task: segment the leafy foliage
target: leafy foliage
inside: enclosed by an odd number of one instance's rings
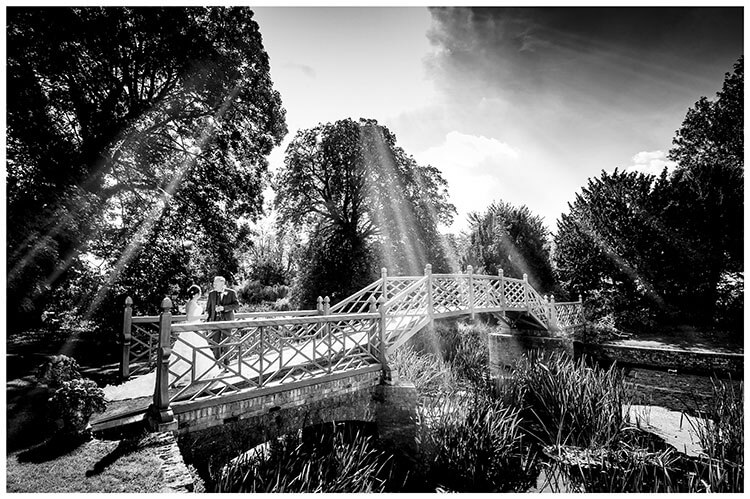
[[[63,382],[50,399],[51,414],[62,421],[61,434],[73,436],[82,434],[86,429],[91,415],[104,411],[106,407],[103,390],[98,387],[95,382],[89,379],[77,378]]]
[[[105,286],[99,295],[78,306],[94,310],[119,292],[140,293],[147,285],[163,296],[172,279],[190,280],[218,271],[231,276],[237,265],[233,252],[240,234],[236,219],[259,214],[268,153],[284,137],[286,127],[279,94],[272,89],[268,61],[252,12],[246,8],[13,8],[8,10],[8,223],[10,308],[28,313],[19,322],[39,313],[55,289],[66,283],[68,270],[91,253],[100,263]]]
[[[591,179],[569,206],[570,213],[561,215],[555,240],[556,245],[555,258],[559,277],[564,288],[572,295],[595,292],[603,301],[600,305],[600,313],[614,312],[621,313],[653,307],[669,312],[665,287],[671,283],[665,274],[675,250],[661,218],[663,206],[661,198],[653,187],[653,177],[635,172],[621,172],[616,169],[611,175],[603,171],[599,178]]]
[[[64,382],[73,380],[81,377],[80,372],[80,367],[77,361],[73,358],[63,355],[51,356],[49,360],[39,367],[37,376],[40,381],[46,384],[53,389],[57,389],[61,387]]]
[[[284,166],[275,182],[277,189],[276,205],[280,213],[279,224],[302,228],[309,234],[309,244],[300,264],[297,286],[299,303],[309,306],[319,294],[342,298],[374,279],[380,266],[386,266],[394,273],[420,274],[426,263],[432,263],[435,272],[447,265],[437,227],[438,222],[449,222],[455,209],[447,200],[446,182],[436,168],[420,166],[396,144],[396,136],[373,120],[354,121],[347,119],[299,131],[287,149]]]
[[[526,206],[514,207],[508,203],[499,202],[491,204],[484,213],[470,213],[469,218],[470,230],[467,263],[472,264],[478,272],[496,275],[501,268],[506,276],[519,278],[524,274],[528,274],[529,282],[542,293],[554,292],[556,287],[551,262],[548,237],[549,232],[545,227],[541,217],[533,215]]]
[[[678,161],[678,168],[669,177],[665,170],[659,177],[623,172],[605,173],[588,183],[558,222],[555,259],[563,287],[571,294],[595,292],[598,298],[597,315],[615,315],[618,328],[640,328],[652,326],[658,321],[670,324],[722,325],[739,331],[742,327],[731,299],[726,299],[726,286],[721,285],[727,276],[742,270],[744,168],[742,150],[742,97],[743,63],[740,58],[732,74],[727,74],[723,88],[714,102],[702,97],[688,112],[682,127],[677,131],[669,158]]]

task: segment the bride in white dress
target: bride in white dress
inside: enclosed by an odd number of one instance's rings
[[[179,334],[172,349],[171,361],[169,369],[170,373],[170,384],[174,383],[178,386],[187,385],[193,380],[198,381],[206,381],[220,375],[222,371],[216,363],[214,354],[207,339],[198,331],[186,331]],[[203,311],[197,300],[201,295],[201,290],[199,286],[193,285],[187,290],[190,298],[186,305],[186,323],[200,322]]]

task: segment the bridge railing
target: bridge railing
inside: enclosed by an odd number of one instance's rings
[[[153,369],[157,360],[157,348],[159,336],[159,327],[160,315],[146,316],[133,316],[133,299],[127,296],[123,316],[123,328],[119,342],[121,346],[120,369],[120,376],[126,379],[132,375],[142,374]],[[236,319],[253,320],[277,317],[304,317],[322,314],[322,310],[301,310],[297,311],[277,311],[242,313],[235,313]],[[178,323],[185,322],[187,316],[178,314],[170,317],[171,323]],[[202,314],[201,319],[207,318],[207,314]]]
[[[382,320],[385,315],[382,302],[378,311],[374,302],[369,302],[370,312],[360,314],[329,314],[326,306],[325,315],[304,317],[289,317],[211,322],[174,323],[171,316],[171,302],[167,297],[162,304],[163,311],[159,318],[159,341],[157,349],[156,377],[153,407],[159,423],[168,423],[173,420],[171,403],[214,398],[252,388],[265,388],[271,391],[281,391],[289,384],[302,382],[309,379],[335,375],[356,369],[378,365],[385,370],[385,350]]]
[[[521,279],[505,277],[501,269],[497,275],[475,275],[470,265],[465,274],[432,274],[428,264],[424,276],[389,276],[386,269],[382,269],[381,278],[327,309],[330,314],[369,313],[373,303],[387,303],[386,333],[388,345],[394,349],[426,321],[466,313],[472,316],[480,312],[525,312],[537,326],[552,330],[574,327],[584,322],[581,296],[577,302],[555,303],[554,297],[543,297],[531,286],[526,275]],[[121,371],[123,377],[149,371],[156,365],[159,322],[159,316],[132,317],[132,300],[127,298],[123,321]],[[309,317],[324,314],[320,302],[317,310],[249,313],[236,313],[237,320],[254,321],[278,317]],[[185,315],[175,315],[170,318],[172,323],[184,322]]]

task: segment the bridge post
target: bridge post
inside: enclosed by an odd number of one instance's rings
[[[156,384],[152,403],[149,409],[148,425],[152,430],[161,431],[177,430],[177,422],[169,405],[168,385],[169,381],[169,364],[171,353],[171,345],[172,301],[166,296],[161,303],[161,311],[159,322],[159,341],[157,355]]]
[[[554,295],[550,295],[549,310],[549,320],[548,318],[549,329],[552,331],[558,331],[560,330],[557,319],[557,314],[555,304],[555,300]]]
[[[427,287],[427,310],[429,321],[429,326],[431,330],[434,329],[434,307],[433,296],[432,273],[432,268],[431,264],[426,264],[424,272],[427,277],[426,285]]]
[[[379,316],[379,358],[381,365],[381,383],[391,382],[392,378],[391,371],[387,361],[387,355],[386,330],[387,324],[386,320],[385,297],[381,296],[377,301]]]
[[[381,270],[381,275],[382,285],[381,294],[386,300],[387,302],[388,296],[388,286],[387,282],[388,278],[388,271],[386,267],[382,267]]]
[[[504,272],[502,268],[498,269],[499,282],[500,304],[502,310],[502,314],[504,318],[506,315],[506,307],[507,309],[506,302],[505,291],[504,276]]]
[[[524,300],[526,307],[526,313],[530,313],[531,309],[529,295],[529,288],[528,277],[526,273],[523,274],[524,288]]]
[[[469,288],[469,304],[470,320],[474,322],[475,316],[474,290],[473,267],[474,266],[470,265],[467,268]]]
[[[132,340],[132,308],[133,300],[130,296],[126,297],[123,318],[123,326],[121,340],[122,349],[120,363],[120,374],[122,379],[128,379],[130,374],[129,365],[131,344]]]
[[[331,327],[330,322],[326,321],[324,324],[324,334],[326,339],[329,358],[328,361],[328,372],[331,373],[332,371],[332,364],[331,360],[332,354],[332,348]],[[328,295],[323,300],[322,308],[323,315],[326,316],[330,315],[330,299]]]

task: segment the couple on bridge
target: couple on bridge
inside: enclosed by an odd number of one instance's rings
[[[196,379],[220,369],[220,364],[217,359],[226,364],[226,353],[220,345],[230,334],[229,330],[217,329],[210,334],[210,339],[217,345],[211,346],[204,336],[197,332],[189,331],[181,333],[173,349],[173,362],[169,369],[178,379],[189,370],[194,370]],[[235,291],[226,287],[226,279],[221,276],[216,276],[213,281],[213,290],[209,292],[206,306],[207,322],[224,321],[234,320],[234,312],[239,309],[240,305]],[[202,294],[201,288],[194,284],[188,288],[189,299],[185,307],[186,317],[186,322],[199,322],[204,312],[198,300]],[[195,365],[186,359],[193,359],[193,351],[196,352]],[[182,376],[182,380],[188,381],[190,376]]]

